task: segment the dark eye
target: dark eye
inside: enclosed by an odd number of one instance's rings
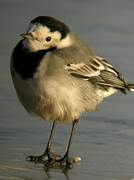
[[[48,42],[51,41],[51,37],[49,36],[47,37],[46,38],[45,40]]]

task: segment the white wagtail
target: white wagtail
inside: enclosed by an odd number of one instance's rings
[[[134,90],[134,84],[128,83],[118,71],[103,58],[98,56],[82,41],[73,33],[70,31],[69,27],[62,22],[52,17],[44,16],[39,16],[31,21],[28,30],[25,34],[22,34],[22,38],[13,50],[11,61],[11,72],[14,85],[20,101],[28,112],[36,114],[44,119],[53,123],[50,135],[45,152],[39,156],[29,156],[28,159],[35,162],[47,161],[53,163],[58,162],[67,164],[72,162],[72,160],[69,156],[70,150],[69,151],[74,128],[77,123],[81,113],[94,111],[99,103],[106,97],[120,91],[124,93]],[[55,126],[57,122],[65,122],[72,123],[71,135],[70,136],[69,141],[65,155],[63,157],[54,155],[50,150],[51,143],[54,132]]]

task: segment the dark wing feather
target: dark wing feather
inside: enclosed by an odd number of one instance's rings
[[[74,64],[72,63],[67,65],[65,68],[70,74],[76,77],[82,78],[86,80],[88,80],[94,84],[97,85],[104,87],[113,87],[121,90],[124,91],[127,89],[127,84],[120,72],[119,72],[111,65],[104,59],[98,56],[93,57],[95,58],[91,57],[90,56],[89,62],[88,64],[82,63],[78,63]]]

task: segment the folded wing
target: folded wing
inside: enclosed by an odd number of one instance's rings
[[[93,57],[89,57],[89,63],[85,64],[86,63],[71,63],[67,65],[66,65],[65,69],[72,75],[78,78],[82,78],[91,82],[95,85],[97,85],[101,87],[102,88],[107,89],[110,87],[112,87],[120,90],[125,93],[126,90],[128,90],[128,86],[127,83],[122,76],[120,72],[119,72],[111,65],[104,59],[98,56]]]

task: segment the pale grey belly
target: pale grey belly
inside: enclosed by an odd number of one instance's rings
[[[16,91],[21,102],[27,111],[31,113],[34,113],[46,120],[53,120],[71,122],[76,119],[78,119],[81,113],[84,112],[93,111],[95,110],[97,105],[101,102],[103,98],[94,88],[90,83],[83,81],[82,80],[80,84],[79,81],[77,81],[72,83],[68,83],[61,80],[57,81],[54,79],[44,81],[40,81],[40,83],[32,80],[25,81],[20,78],[18,76],[13,79]]]

